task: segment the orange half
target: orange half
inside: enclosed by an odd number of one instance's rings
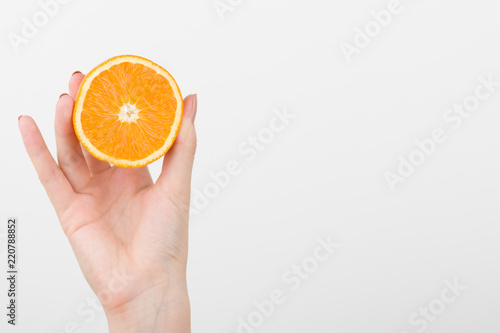
[[[183,110],[183,101],[180,90],[172,76],[162,67],[147,59],[131,55],[125,55],[112,58],[99,65],[86,75],[80,87],[75,103],[73,114],[73,126],[78,139],[92,156],[120,167],[135,168],[144,166],[160,158],[170,149],[177,135],[181,122]]]

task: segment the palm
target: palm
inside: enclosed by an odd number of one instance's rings
[[[154,184],[147,167],[136,169],[125,169],[114,167],[89,155],[76,140],[71,124],[71,116],[73,101],[69,96],[63,96],[58,103],[56,114],[56,141],[58,145],[59,167],[53,160],[32,120],[23,120],[20,125],[27,150],[53,203],[61,223],[87,280],[106,308],[111,309],[130,301],[151,287],[151,281],[155,284],[165,283],[170,279],[184,278],[177,272],[184,272],[187,256],[187,245],[190,175],[196,139],[192,123],[183,122],[176,142],[164,159],[162,174]],[[70,82],[70,95],[74,98],[84,75],[76,74]],[[195,108],[195,101],[189,96],[184,103]]]

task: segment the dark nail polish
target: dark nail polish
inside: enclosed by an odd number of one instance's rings
[[[64,94],[61,94],[59,98],[60,98],[65,95],[69,95],[66,93],[62,93]]]
[[[72,75],[72,76],[76,74],[83,74],[79,71],[75,71]]]

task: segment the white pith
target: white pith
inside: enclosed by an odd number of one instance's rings
[[[135,122],[139,117],[138,115],[141,110],[138,110],[135,103],[132,105],[128,103],[126,103],[120,107],[120,112],[118,115],[118,119],[122,122],[129,122],[127,123]]]

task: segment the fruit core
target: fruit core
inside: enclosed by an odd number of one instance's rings
[[[119,120],[122,122],[130,122],[128,123],[134,122],[139,118],[138,113],[141,111],[137,109],[136,104],[132,104],[126,103],[120,107],[120,112],[118,115]]]

